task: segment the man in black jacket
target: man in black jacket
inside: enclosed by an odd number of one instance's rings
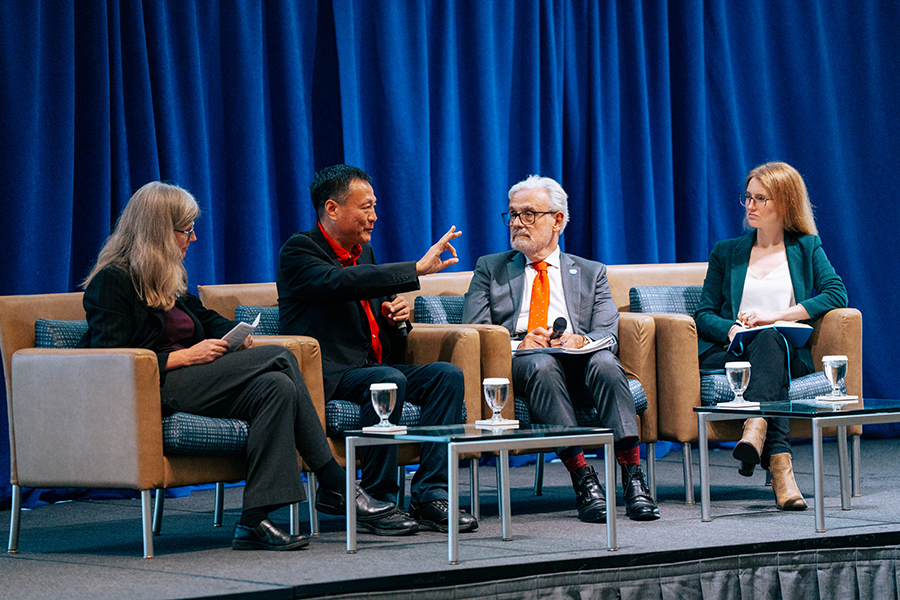
[[[437,272],[459,261],[450,241],[462,234],[451,228],[420,260],[377,265],[369,243],[376,218],[376,199],[368,176],[361,168],[340,164],[317,172],[310,192],[319,223],[309,232],[294,234],[280,250],[277,282],[282,333],[312,336],[320,342],[326,401],[337,398],[355,402],[361,406],[361,426],[373,425],[379,420],[368,398],[371,383],[396,383],[397,404],[390,420],[398,422],[404,400],[421,406],[421,425],[443,425],[460,423],[464,392],[462,371],[447,362],[418,366],[402,364],[406,351],[405,334],[409,327],[409,304],[399,293],[419,289],[418,276]],[[447,494],[447,449],[445,444],[422,444],[420,465],[411,484],[410,518],[400,512],[376,521],[358,521],[358,530],[383,535],[401,535],[421,529],[447,531],[449,522]],[[376,498],[396,503],[399,489],[397,485],[397,445],[361,448],[362,487]],[[478,521],[462,511],[459,517],[459,531],[475,530]],[[448,251],[454,256],[442,261],[442,252]],[[329,506],[316,505],[328,513]]]

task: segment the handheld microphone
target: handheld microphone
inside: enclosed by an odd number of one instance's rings
[[[567,326],[567,320],[563,317],[558,317],[554,322],[552,327],[553,331],[550,337],[551,340],[559,338],[564,333]]]
[[[398,334],[402,337],[407,337],[408,333],[408,326],[406,321],[403,321],[395,323],[398,329]],[[388,297],[389,301],[393,301],[397,298],[397,294],[390,294]]]

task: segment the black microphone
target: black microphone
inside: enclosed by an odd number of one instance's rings
[[[402,337],[407,337],[408,333],[408,326],[406,321],[399,322],[395,322],[398,329],[398,334]],[[397,298],[397,294],[390,294],[388,297],[389,301],[393,301]]]
[[[567,320],[563,317],[558,317],[554,322],[552,327],[553,331],[550,337],[551,340],[559,338],[564,333],[567,326]]]

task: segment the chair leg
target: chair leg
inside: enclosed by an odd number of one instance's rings
[[[542,491],[545,457],[543,452],[537,454],[537,460],[535,468],[534,493],[535,496],[542,496]]]
[[[316,496],[315,475],[310,471],[307,475],[307,491],[309,506],[309,513],[311,534],[314,536],[320,536],[318,515],[315,504],[316,504]]]
[[[686,504],[691,505],[695,504],[694,497],[694,492],[692,480],[692,468],[691,449],[690,442],[684,442],[682,445],[684,480]]]
[[[405,465],[399,465],[397,473],[397,483],[399,487],[397,501],[397,505],[402,510],[405,505],[405,499],[406,477]]]
[[[480,508],[479,495],[480,491],[479,487],[478,458],[472,458],[469,460],[470,466],[470,507],[472,516],[479,520],[480,517]]]
[[[157,489],[153,514],[152,531],[153,535],[160,536],[162,519],[164,507],[165,489]]]
[[[18,543],[21,506],[21,487],[16,484],[12,484],[12,496],[10,522],[10,531],[8,549],[8,554],[18,554]]]
[[[647,482],[651,495],[655,500],[657,497],[655,467],[655,443],[651,442],[646,443],[647,465]]]
[[[852,435],[852,449],[851,453],[852,457],[851,463],[852,481],[852,497],[861,497],[861,449],[860,443],[861,437],[860,435]]]
[[[765,486],[771,487],[772,485],[772,480],[771,471],[768,469],[765,470],[766,476]]]
[[[215,485],[215,495],[214,518],[213,527],[222,527],[223,523],[224,492],[224,482],[217,482]]]
[[[151,502],[151,490],[141,490],[142,521],[143,535],[144,558],[149,559],[154,558],[152,527]]]

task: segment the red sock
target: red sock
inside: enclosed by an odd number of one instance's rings
[[[640,465],[640,450],[638,445],[633,448],[628,450],[616,451],[615,454],[617,461],[620,466],[631,465]]]
[[[568,459],[562,461],[566,467],[569,472],[573,472],[580,468],[588,466],[587,465],[583,452],[582,452]]]

